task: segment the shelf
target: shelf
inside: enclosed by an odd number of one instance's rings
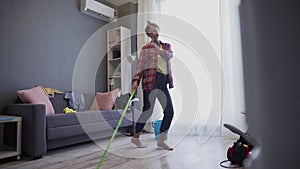
[[[0,146],[0,159],[7,158],[7,157],[16,156],[20,155],[20,152],[18,152],[16,147],[12,147],[7,145],[4,145]]]
[[[4,117],[0,116],[0,122],[4,123],[7,122],[14,121],[14,118],[12,117]]]
[[[118,42],[116,43],[109,44],[109,49],[111,50],[120,48],[120,44],[122,43]]]
[[[0,146],[0,151],[1,149],[0,155],[2,152],[3,151],[14,151],[17,149],[14,147],[12,147],[4,144]]]
[[[0,154],[0,159],[1,159],[14,156],[18,156],[21,154],[19,152],[15,151],[1,151]]]
[[[127,38],[131,36],[131,30],[124,27],[119,27],[107,31],[107,82],[108,80],[107,86],[107,90],[110,91],[115,88],[119,88],[120,89],[122,94],[130,93],[131,87],[131,83],[128,83],[128,81],[131,81],[131,69],[132,69],[131,65],[127,59],[123,56],[130,56],[131,52],[131,38]]]
[[[122,76],[114,76],[110,77],[110,79],[122,78],[120,77]]]
[[[110,62],[122,61],[121,60],[121,58],[116,58],[112,59],[107,60]]]

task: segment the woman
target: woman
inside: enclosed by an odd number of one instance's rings
[[[174,114],[172,102],[167,85],[169,83],[169,88],[173,88],[173,82],[172,78],[171,65],[170,61],[172,57],[172,52],[170,44],[161,42],[158,38],[159,36],[159,26],[154,23],[148,22],[145,31],[146,35],[151,38],[151,42],[146,44],[141,51],[136,70],[136,73],[133,79],[133,90],[136,90],[142,78],[143,97],[144,103],[143,107],[143,111],[138,120],[135,127],[135,132],[131,140],[131,142],[140,148],[148,147],[141,142],[139,138],[147,120],[149,119],[153,112],[154,103],[156,98],[158,99],[164,110],[164,115],[162,123],[160,130],[160,134],[157,145],[159,147],[161,147],[167,150],[173,150],[165,142],[166,133],[170,127]]]

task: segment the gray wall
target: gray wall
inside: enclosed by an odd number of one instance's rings
[[[5,104],[13,102],[16,97],[16,90],[21,89],[30,88],[38,84],[64,91],[68,91],[72,89],[72,76],[75,62],[80,51],[85,42],[92,34],[106,23],[105,22],[83,14],[79,12],[79,0],[1,0],[0,3],[0,55],[1,59],[0,66],[0,75],[1,79],[0,88],[0,111]],[[98,76],[96,90],[102,91],[106,90],[106,68],[105,61],[102,61],[97,72]],[[106,44],[106,39],[103,39],[103,44]]]
[[[292,1],[250,0],[242,0],[242,6],[243,28],[244,32],[243,37],[245,71],[246,105],[247,120],[250,128],[250,134],[260,141],[262,148],[261,154],[254,162],[250,168],[255,169],[294,169],[299,168],[300,136],[300,125],[299,121],[300,113],[300,33],[300,10],[299,12],[300,2],[296,0]]]
[[[136,37],[137,29],[137,16],[136,14],[138,10],[138,5],[136,4],[131,3],[127,3],[121,6],[115,8],[118,10],[119,17],[127,16],[130,15],[130,19],[129,22],[125,23],[123,23],[121,24],[131,29],[131,35],[132,35],[131,39],[132,45],[131,43],[132,52],[136,52],[137,50],[137,35]],[[131,15],[131,14],[135,14],[136,15]]]

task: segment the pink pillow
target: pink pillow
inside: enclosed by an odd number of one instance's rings
[[[120,90],[118,88],[116,89],[115,89],[110,92],[103,93],[97,92],[94,100],[90,108],[90,110],[112,110],[112,107],[113,109],[117,97]]]
[[[55,114],[54,108],[53,107],[47,95],[44,91],[41,86],[37,86],[35,87],[30,89],[20,90],[17,91],[17,94],[21,100],[25,103],[38,104],[45,104],[46,111],[46,115]]]

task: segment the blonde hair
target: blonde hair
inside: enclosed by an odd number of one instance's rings
[[[160,30],[160,27],[158,26],[159,25],[153,22],[147,21],[147,24],[145,28],[145,32],[146,34],[151,33],[152,33],[151,30],[152,26],[153,27],[158,31]]]

